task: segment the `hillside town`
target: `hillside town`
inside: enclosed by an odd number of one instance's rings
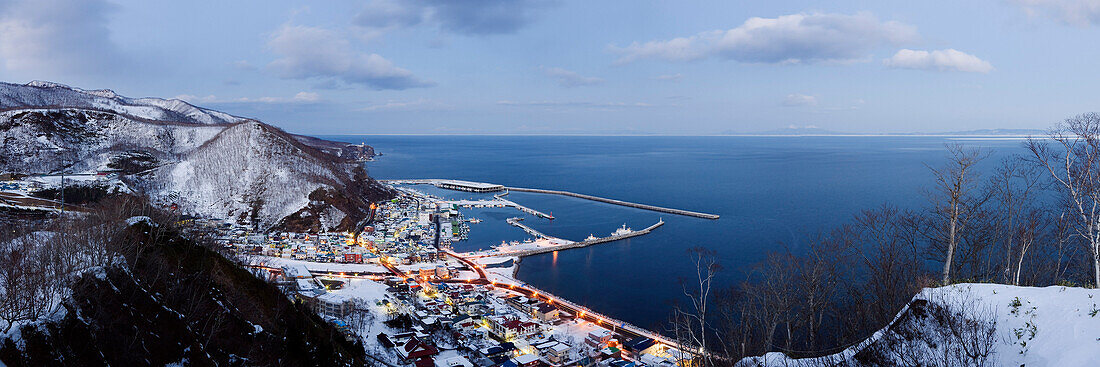
[[[475,256],[453,252],[448,245],[468,228],[456,204],[406,189],[396,198],[376,205],[370,223],[362,226],[360,232],[293,233],[289,232],[253,233],[246,226],[221,224],[207,219],[186,219],[192,227],[216,227],[219,243],[253,264],[256,274],[278,283],[288,296],[307,305],[345,332],[348,338],[360,338],[370,351],[390,365],[457,367],[612,366],[690,366],[692,357],[658,340],[619,328],[611,320],[575,305],[565,306],[566,301],[533,289],[513,277],[519,258],[503,256]]]

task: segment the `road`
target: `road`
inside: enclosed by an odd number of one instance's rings
[[[496,287],[504,287],[530,298],[545,300],[549,304],[572,314],[577,318],[594,323],[630,338],[642,336],[652,339],[662,344],[697,355],[696,351],[684,349],[678,343],[659,334],[595,312],[565,299],[523,284],[517,284],[509,282],[497,282],[489,279],[483,266],[472,261],[450,250],[444,249],[445,253],[463,263],[468,267],[477,272],[479,278],[471,280],[448,280],[449,283],[490,284]]]

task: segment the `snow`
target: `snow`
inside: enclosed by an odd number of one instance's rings
[[[369,301],[370,304],[374,304],[375,301],[384,299],[388,286],[381,283],[366,279],[340,279],[346,281],[345,287],[341,289],[331,290],[328,293],[334,295],[341,299],[359,299]]]
[[[162,121],[173,121],[198,124],[225,124],[241,122],[248,119],[198,107],[177,99],[141,98],[129,98],[121,96],[110,90],[86,90],[57,83],[41,81],[34,81],[23,85],[8,83],[0,83],[0,105],[5,108],[46,106],[103,110],[143,119]]]
[[[132,226],[138,223],[145,223],[152,226],[156,226],[156,223],[152,221],[151,217],[145,216],[135,216],[127,219],[126,222],[128,226]]]
[[[253,256],[256,263],[276,268],[301,266],[311,271],[350,272],[389,273],[386,268],[377,264],[361,264],[339,263],[325,263],[275,257],[265,256]]]
[[[1024,287],[994,284],[958,284],[951,286],[925,289],[913,298],[944,306],[949,310],[960,313],[971,319],[993,322],[991,357],[994,366],[1094,366],[1100,359],[1100,290],[1061,286],[1039,287]],[[747,358],[739,362],[740,366],[797,364],[802,365],[826,364],[827,360],[843,359],[852,362],[852,356],[893,332],[884,328],[867,340],[835,355],[808,359],[791,359],[781,353],[769,353],[761,357]],[[921,335],[930,339],[937,332],[930,330]],[[937,350],[924,350],[930,359]]]
[[[50,173],[63,168],[72,171],[103,170],[112,162],[135,152],[146,155],[156,167],[148,174],[126,177],[135,189],[145,192],[158,204],[177,204],[185,214],[223,218],[250,217],[255,210],[260,227],[268,227],[309,205],[308,195],[319,188],[341,192],[352,179],[350,166],[303,148],[298,139],[259,122],[193,106],[182,101],[151,98],[128,99],[106,90],[90,91],[47,82],[33,82],[26,85],[0,83],[0,107],[8,110],[0,113],[0,123],[9,126],[0,132],[0,141],[24,142],[0,146],[1,170],[28,173]],[[322,224],[329,229],[338,225],[348,214],[330,206],[320,207]],[[39,180],[48,186],[56,186],[61,178],[45,177]],[[66,175],[67,181],[95,178]]]

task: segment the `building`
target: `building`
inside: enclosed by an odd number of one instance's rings
[[[434,361],[434,367],[473,367],[474,365],[466,358],[459,355],[444,359],[439,359]]]
[[[450,269],[448,267],[441,265],[435,267],[435,276],[440,279],[449,279],[452,277]]]
[[[327,293],[316,297],[315,307],[317,312],[325,316],[337,318],[344,318],[351,314],[354,308],[353,302],[343,297],[333,293]]]
[[[458,180],[441,180],[434,183],[434,186],[446,189],[471,192],[491,192],[502,191],[506,188],[502,185]]]
[[[523,354],[512,359],[512,362],[518,367],[536,367],[541,365],[538,356],[534,354]]]
[[[349,263],[357,263],[355,264],[362,263],[362,261],[363,257],[361,253],[344,253],[344,262]]]
[[[534,323],[511,318],[501,317],[491,317],[487,318],[490,330],[498,337],[503,340],[510,341],[518,338],[532,335],[538,332],[538,325]]]
[[[612,335],[611,331],[604,329],[600,329],[591,332],[586,336],[585,343],[593,349],[600,349],[605,348],[610,341]]]
[[[536,319],[543,322],[553,322],[559,320],[559,310],[555,307],[549,304],[540,302],[532,309],[532,316]]]
[[[397,352],[406,363],[421,359],[425,357],[430,357],[439,353],[438,351],[434,346],[415,337],[412,337],[403,344],[397,346]]]

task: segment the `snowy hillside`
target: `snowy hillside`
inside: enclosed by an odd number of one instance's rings
[[[178,99],[140,98],[130,98],[121,96],[110,90],[85,90],[51,82],[35,81],[25,84],[0,83],[0,110],[18,109],[31,107],[40,108],[78,108],[112,112],[138,120],[204,124],[225,124],[242,122],[248,119],[221,112],[200,108]]]
[[[869,339],[838,354],[819,358],[790,359],[780,353],[741,360],[739,366],[825,366],[830,365],[863,366],[923,365],[938,366],[1096,366],[1100,361],[1100,290],[1061,286],[1039,287],[1023,287],[993,284],[959,284],[946,287],[924,289],[897,317],[891,325],[878,332]]]
[[[348,193],[354,173],[328,155],[305,145],[281,131],[257,122],[244,122],[225,129],[197,149],[189,152],[176,162],[162,166],[144,176],[149,176],[142,188],[149,188],[155,201],[174,202],[179,198],[183,211],[209,216],[251,220],[272,224],[311,205],[310,195],[318,190],[331,189]],[[324,228],[337,228],[347,216],[344,210],[321,210],[318,222]]]
[[[28,85],[0,83],[0,97],[5,109],[0,114],[0,171],[28,174],[59,172],[115,171],[122,173],[124,181],[162,205],[176,204],[186,214],[250,221],[264,228],[274,226],[306,230],[349,228],[364,216],[370,200],[378,200],[387,196],[388,191],[368,176],[357,163],[373,153],[369,147],[296,136],[262,123],[196,107],[177,101],[153,99],[129,99],[104,90],[88,91],[45,83],[35,82]],[[175,119],[171,121],[151,120],[158,116]],[[192,121],[180,123],[178,118],[185,115]]]

